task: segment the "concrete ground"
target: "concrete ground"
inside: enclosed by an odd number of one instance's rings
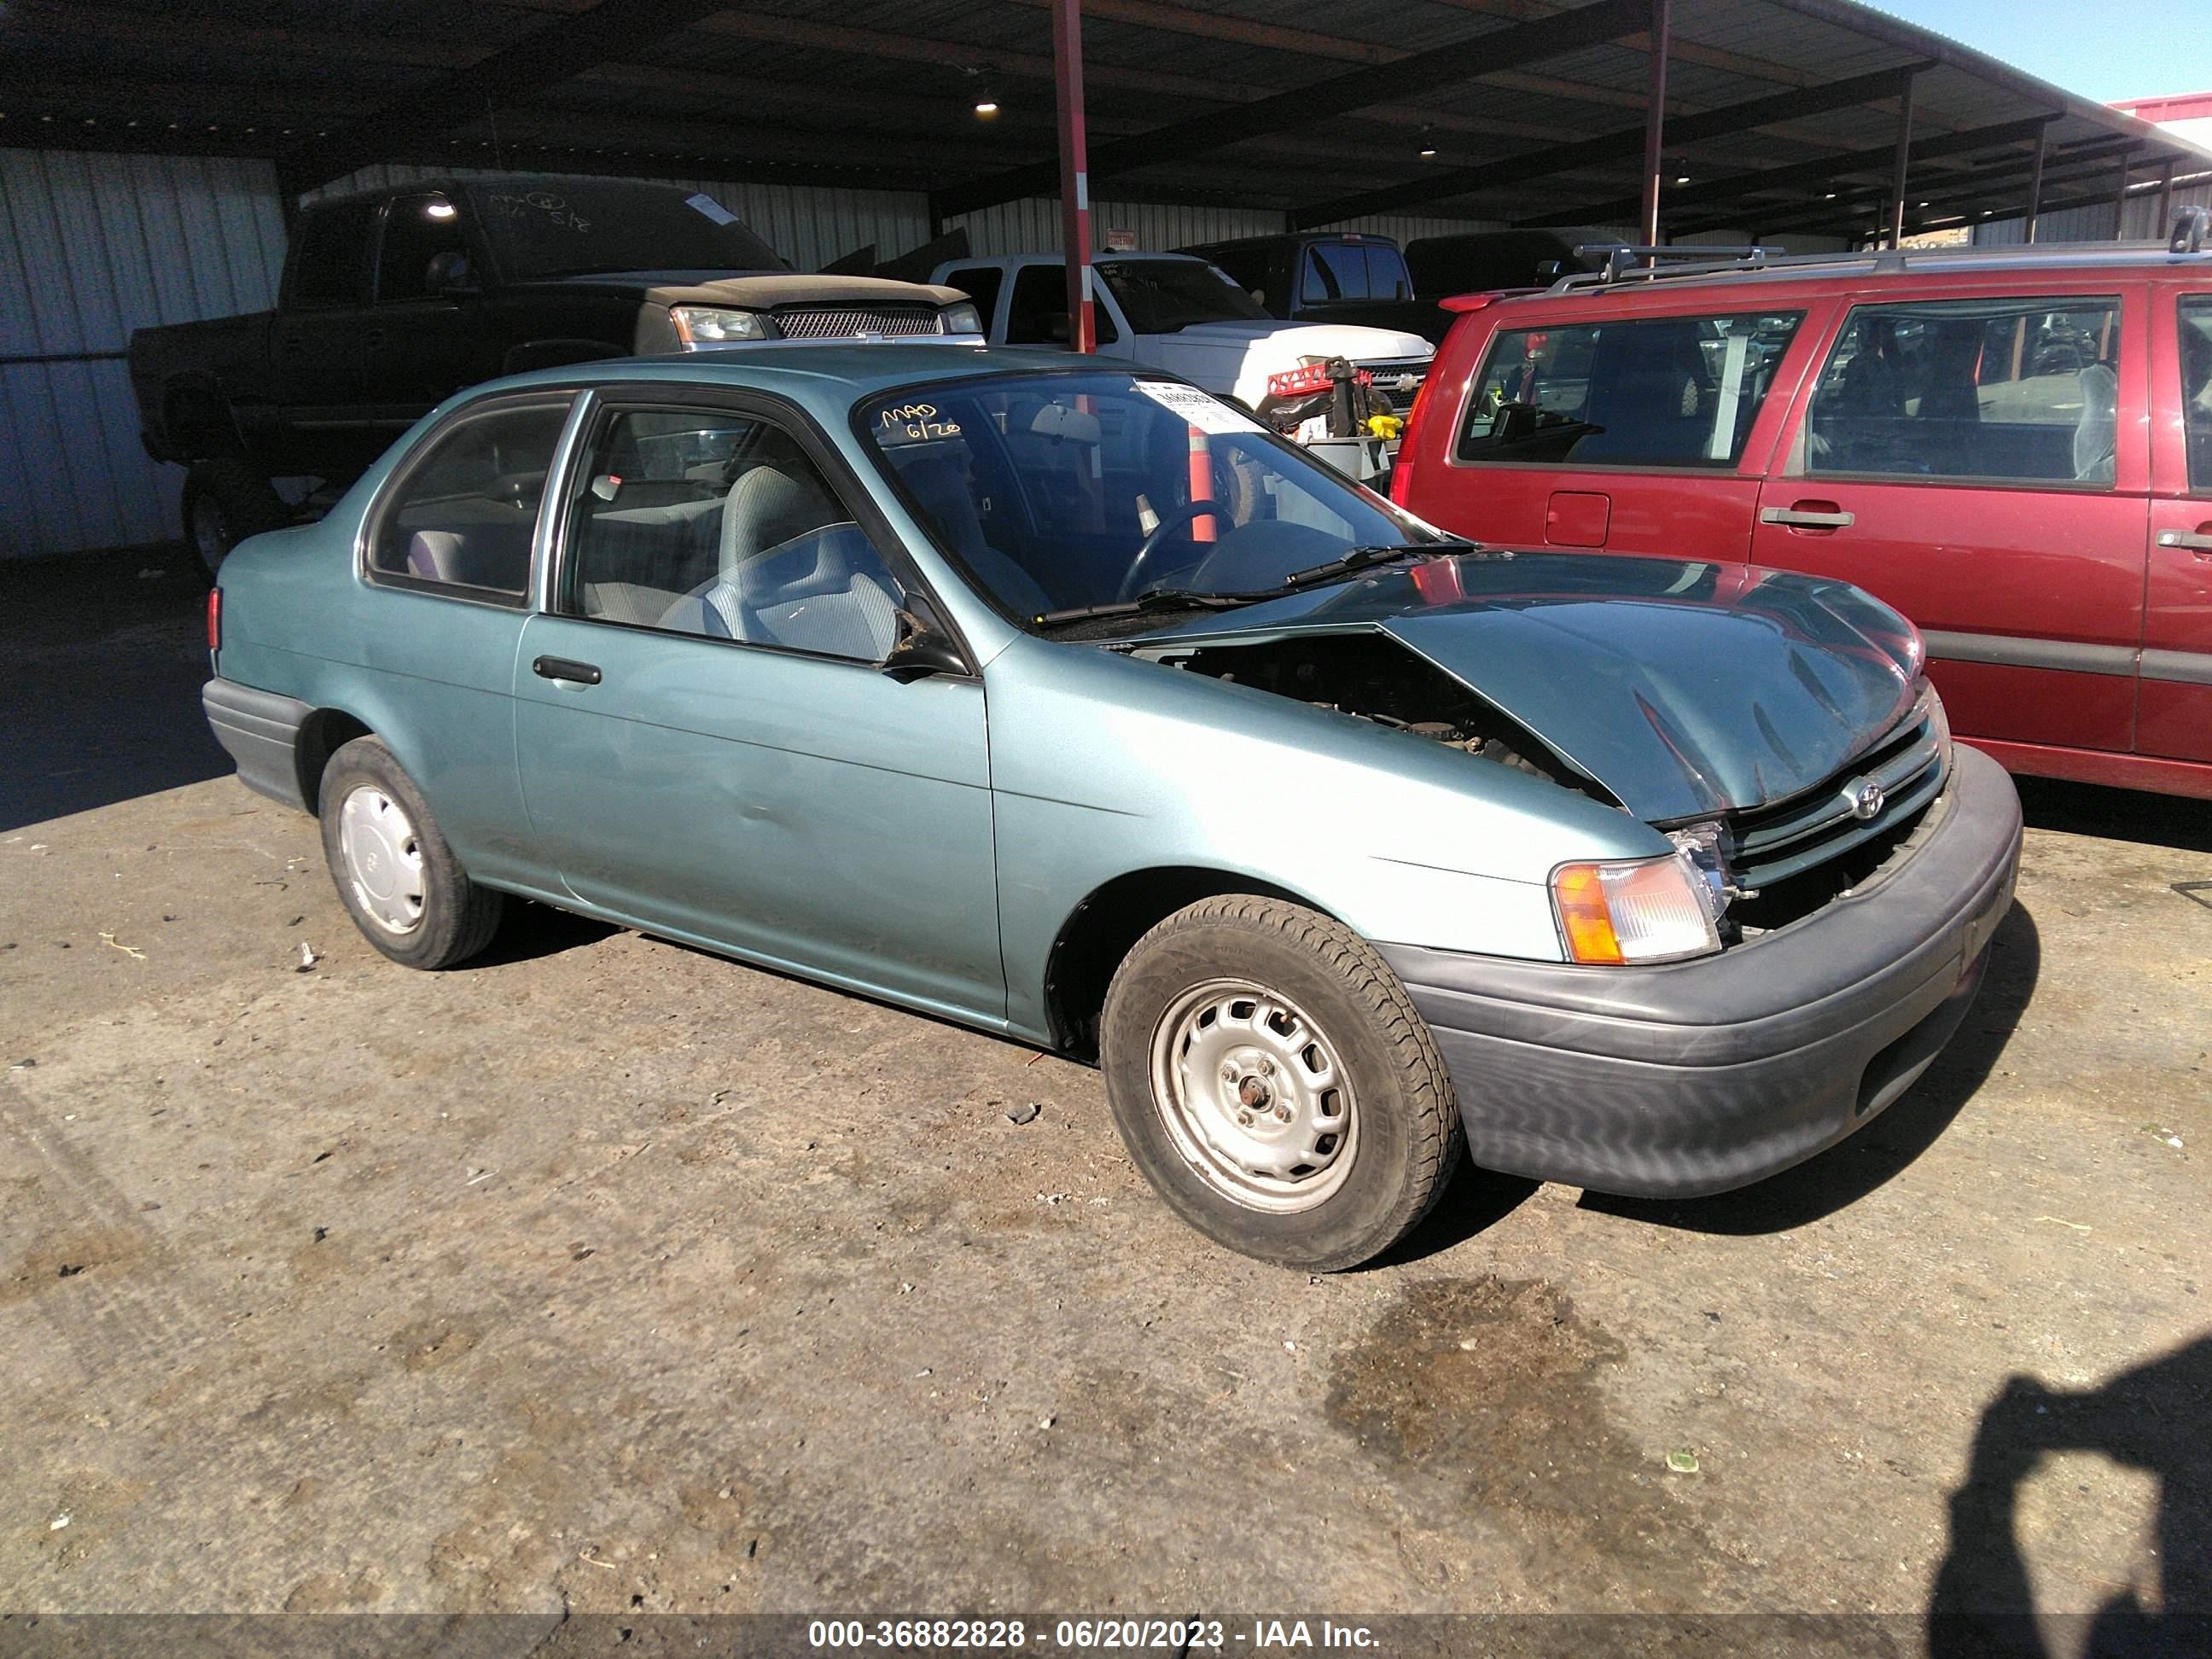
[[[390,966],[354,933],[331,891],[313,823],[244,791],[198,723],[199,600],[183,568],[130,558],[0,571],[0,1610],[1745,1611],[2104,1610],[2123,1634],[2212,1607],[2211,888],[2212,813],[2201,803],[2034,785],[2019,899],[1961,1039],[1906,1098],[1843,1148],[1755,1189],[1698,1203],[1644,1206],[1468,1173],[1412,1245],[1373,1270],[1317,1280],[1225,1255],[1168,1217],[1119,1151],[1094,1073],[1006,1043],[600,925],[526,910],[480,966],[432,977]]]

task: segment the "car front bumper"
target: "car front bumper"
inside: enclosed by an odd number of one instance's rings
[[[1528,963],[1399,945],[1379,947],[1429,1024],[1454,1081],[1474,1162],[1494,1170],[1632,1196],[1691,1197],[1743,1187],[1814,1156],[1869,1121],[1917,1080],[1956,1030],[1982,981],[1989,941],[2010,906],[2022,831],[2019,802],[2008,775],[1978,750],[1959,747],[1950,785],[1913,837],[1910,851],[1850,896],[1796,924],[1711,957],[1637,969]]]

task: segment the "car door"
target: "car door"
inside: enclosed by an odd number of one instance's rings
[[[452,392],[499,374],[502,344],[480,314],[481,302],[475,291],[483,264],[458,204],[440,191],[395,196],[383,216],[375,265],[375,304],[363,338],[368,403],[387,433],[403,429]]]
[[[1437,489],[1449,504],[1451,528],[1504,544],[1598,550],[1705,559],[1741,559],[1748,553],[1761,471],[1806,355],[1796,346],[1807,315],[1804,307],[1708,303],[1702,308],[1499,328],[1487,343]]]
[[[2153,490],[2136,745],[2143,755],[2212,763],[2212,279],[2200,275],[2184,285],[2153,290],[2152,362]]]
[[[2125,752],[2132,746],[2148,509],[2143,294],[2140,286],[2095,281],[1918,299],[1860,297],[1837,322],[1781,463],[1762,489],[1753,552],[1756,562],[1842,577],[1867,589],[1910,617],[1926,635],[1934,678],[1960,735],[2007,744]]]
[[[554,879],[531,835],[515,777],[512,678],[541,554],[540,523],[555,457],[577,399],[573,390],[543,389],[480,398],[452,413],[417,442],[377,498],[363,538],[362,573],[374,599],[351,608],[332,651],[357,665],[362,677],[356,710],[385,738],[429,801],[447,840],[471,873],[494,883],[543,890]]]
[[[567,489],[557,565],[543,611],[525,627],[514,668],[517,754],[532,825],[570,893],[587,904],[653,928],[976,1019],[1004,1017],[983,686],[969,675],[893,678],[879,666],[920,587],[895,539],[856,478],[795,410],[757,401],[676,403],[648,392],[604,399]]]

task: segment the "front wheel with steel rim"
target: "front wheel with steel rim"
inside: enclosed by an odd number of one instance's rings
[[[418,789],[386,746],[374,737],[354,739],[335,752],[323,775],[319,806],[325,853],[340,898],[366,938],[384,954],[406,965],[433,969],[452,966],[481,952],[498,928],[504,896],[471,882],[447,846]]]
[[[1101,1064],[1117,1125],[1135,1163],[1172,1208],[1208,1236],[1247,1255],[1314,1271],[1349,1268],[1385,1250],[1414,1226],[1444,1188],[1459,1155],[1462,1136],[1451,1084],[1428,1031],[1395,977],[1364,939],[1329,917],[1283,899],[1230,894],[1196,903],[1170,916],[1138,941],[1113,977],[1101,1022]]]

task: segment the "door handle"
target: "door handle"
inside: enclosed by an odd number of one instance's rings
[[[2157,545],[2168,548],[2187,548],[2201,552],[2212,552],[2212,534],[2178,530],[2166,530],[2158,533],[2156,539]]]
[[[1769,507],[1761,508],[1759,514],[1760,522],[1791,527],[1832,529],[1849,527],[1855,522],[1855,515],[1850,511],[1830,510],[1825,511],[1796,507]]]
[[[548,680],[566,681],[587,685],[601,684],[602,673],[597,665],[568,659],[541,654],[532,662],[533,672]]]

